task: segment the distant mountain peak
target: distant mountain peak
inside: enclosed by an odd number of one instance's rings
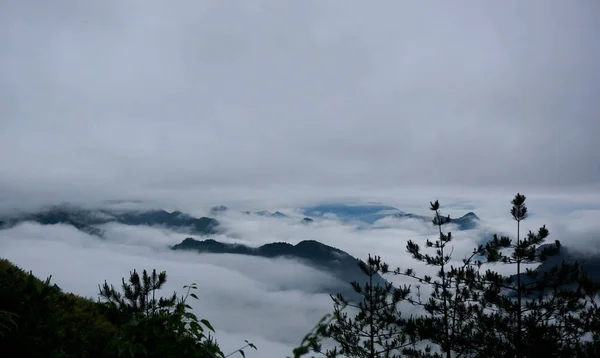
[[[469,212],[461,217],[455,218],[451,218],[450,224],[457,225],[459,230],[470,230],[476,228],[479,223],[480,219],[474,212]],[[428,217],[420,215],[412,214],[397,214],[392,216],[400,219],[419,219],[425,221],[431,222],[433,217]]]
[[[223,205],[218,205],[220,206],[215,206],[211,208],[210,213],[211,211],[211,214],[215,215],[228,211],[228,207]]]
[[[360,221],[364,223],[371,224],[380,219],[397,214],[402,214],[403,212],[395,207],[372,203],[358,204],[360,203],[328,203],[324,204],[320,204],[303,209],[304,215],[312,217],[326,217],[329,215],[333,215],[340,220],[348,222],[349,221]]]
[[[462,218],[470,218],[478,220],[480,220],[478,216],[473,212],[468,212],[468,213],[462,216]]]
[[[275,211],[274,213],[268,212],[270,211],[262,210],[264,211],[259,211],[255,213],[256,215],[270,217],[274,217],[279,218],[288,217],[287,215],[280,212],[281,211]]]

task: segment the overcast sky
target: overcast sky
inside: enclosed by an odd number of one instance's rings
[[[42,200],[96,196],[108,199],[178,193],[212,193],[278,190],[300,196],[295,187],[328,190],[333,187],[389,189],[416,186],[506,187],[514,192],[528,188],[550,187],[556,191],[596,185],[600,182],[600,22],[598,1],[437,1],[417,2],[395,1],[175,1],[0,1],[0,194],[4,200],[19,198]]]
[[[0,0],[0,210],[60,201],[89,202],[104,199],[138,199],[165,202],[192,214],[205,215],[211,205],[236,203],[254,209],[289,209],[320,197],[365,198],[393,205],[404,211],[430,215],[427,202],[438,198],[453,217],[474,210],[484,223],[481,230],[455,233],[457,258],[471,250],[485,230],[514,233],[508,212],[513,194],[525,191],[532,214],[525,226],[533,230],[547,223],[552,237],[571,247],[599,251],[600,199],[600,2],[595,0],[429,1],[299,1],[27,0]],[[165,246],[180,242],[185,235],[152,228],[107,225],[107,240],[99,241],[66,225],[45,226],[28,223],[0,232],[0,253],[43,278],[51,274],[63,289],[93,297],[104,278],[115,284],[133,268],[164,269],[170,274],[169,291],[195,281],[203,288],[196,306],[199,316],[209,318],[219,331],[217,337],[228,353],[250,339],[262,350],[247,357],[283,357],[332,305],[327,295],[307,295],[310,285],[332,279],[325,274],[290,261],[168,252]],[[229,234],[216,239],[258,245],[268,242],[315,239],[365,259],[366,253],[381,254],[392,266],[407,265],[404,247],[408,238],[421,242],[435,234],[432,227],[413,222],[389,222],[389,229],[361,231],[331,220],[300,226],[300,217],[279,220],[228,213],[218,219]],[[292,281],[297,290],[280,290],[274,286]]]

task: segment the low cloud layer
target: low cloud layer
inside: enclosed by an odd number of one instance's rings
[[[442,0],[423,2],[344,2],[259,0],[250,2],[142,1],[0,1],[0,216],[62,202],[117,208],[164,208],[206,217],[213,205],[226,205],[236,210],[280,210],[292,216],[286,219],[267,218],[231,211],[217,217],[227,231],[214,239],[254,246],[279,241],[317,240],[364,259],[369,254],[380,255],[393,267],[413,267],[426,274],[432,271],[408,258],[404,248],[409,239],[420,242],[437,236],[435,228],[416,220],[381,220],[373,230],[356,230],[356,224],[339,222],[333,215],[303,226],[300,207],[327,201],[375,201],[412,213],[430,216],[429,202],[440,199],[444,212],[456,217],[473,210],[482,220],[481,229],[454,233],[454,257],[459,261],[489,233],[516,233],[508,211],[515,192],[526,193],[531,214],[523,230],[536,230],[545,223],[554,238],[579,251],[600,252],[600,149],[596,135],[600,132],[600,29],[597,19],[600,8],[598,1],[567,2],[556,0],[450,3]],[[199,316],[207,318],[218,328],[217,336],[225,351],[236,350],[246,338],[260,346],[258,352],[247,351],[247,358],[283,358],[331,306],[329,296],[315,293],[315,286],[335,278],[291,260],[172,252],[166,248],[190,236],[164,229],[107,224],[105,241],[63,225],[45,226],[27,223],[0,232],[0,254],[41,277],[50,275],[65,290],[93,297],[104,280],[117,285],[133,268],[166,270],[169,276],[168,293],[192,282],[198,283],[200,300],[193,304]]]
[[[225,351],[232,351],[243,345],[243,340],[248,339],[259,345],[259,352],[248,351],[248,358],[268,357],[281,358],[291,354],[292,349],[322,316],[333,308],[330,298],[324,294],[315,294],[315,287],[335,279],[331,276],[292,260],[282,259],[273,260],[235,255],[212,255],[170,251],[166,248],[190,236],[159,228],[125,226],[118,224],[107,224],[102,227],[106,232],[106,239],[102,240],[65,225],[43,226],[31,223],[25,223],[11,229],[0,231],[0,252],[5,257],[42,278],[53,274],[53,281],[65,290],[96,298],[99,284],[105,280],[116,285],[133,269],[149,269],[166,270],[168,274],[167,294],[173,290],[182,291],[182,286],[194,282],[198,284],[200,301],[192,303],[198,316],[209,319],[218,330],[217,337]],[[276,241],[296,243],[302,240],[313,239],[338,248],[363,259],[369,254],[379,255],[393,267],[414,268],[420,273],[433,273],[431,269],[415,262],[406,255],[405,246],[409,239],[419,243],[436,238],[436,227],[413,219],[396,220],[384,219],[376,223],[377,229],[357,230],[355,224],[329,219],[318,219],[310,225],[300,224],[301,214],[296,208],[279,208],[290,214],[290,218],[273,218],[239,213],[234,208],[218,217],[227,233],[214,238],[220,241],[242,243],[253,246]],[[583,248],[597,241],[599,209],[564,210],[578,205],[577,201],[546,200],[544,213],[533,199],[529,205],[532,215],[523,225],[524,230],[535,230],[545,223],[551,231],[551,239],[560,239],[566,246]],[[464,200],[447,202],[448,212],[457,217],[473,209],[482,219],[482,228],[468,231],[457,231],[449,226],[453,233],[454,259],[458,261],[472,250],[484,235],[494,232],[513,234],[515,226],[508,213],[510,196],[493,205],[473,207]],[[420,207],[420,200],[405,198],[406,207]],[[395,284],[415,283],[404,278],[390,277]],[[505,273],[512,272],[498,264],[497,269]],[[505,213],[492,216],[486,214],[492,212]],[[429,215],[426,205],[421,212]]]

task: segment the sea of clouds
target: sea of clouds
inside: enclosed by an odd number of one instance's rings
[[[167,246],[177,244],[190,235],[174,232],[163,228],[107,224],[102,227],[106,232],[104,241],[65,225],[44,226],[28,222],[0,232],[0,255],[41,278],[52,275],[52,281],[65,290],[93,298],[97,298],[98,284],[106,281],[117,286],[133,269],[164,270],[168,275],[165,296],[174,290],[183,293],[182,285],[197,283],[199,300],[191,302],[198,316],[209,320],[217,330],[217,338],[226,354],[242,346],[245,339],[257,344],[259,351],[246,351],[248,358],[279,358],[291,355],[292,350],[321,317],[333,309],[329,295],[314,293],[314,287],[336,279],[329,274],[288,259],[267,259],[237,255],[205,254],[170,251]],[[344,223],[334,218],[318,219],[311,225],[301,224],[302,213],[293,205],[279,207],[291,217],[275,218],[243,214],[233,209],[217,217],[226,233],[215,236],[216,240],[256,246],[271,242],[282,241],[294,244],[303,240],[312,239],[341,249],[356,257],[365,259],[368,254],[379,255],[392,267],[415,268],[418,273],[433,274],[433,270],[411,259],[405,249],[408,239],[423,245],[426,239],[436,239],[436,228],[419,220],[385,218],[374,225],[378,228],[357,230],[357,223]],[[600,208],[588,203],[562,198],[534,197],[528,202],[532,216],[523,225],[523,231],[536,230],[545,223],[550,230],[550,240],[558,239],[571,248],[584,248],[588,252],[599,249],[596,239],[600,237]],[[451,200],[442,203],[443,213],[457,217],[474,210],[482,220],[480,229],[461,231],[448,227],[453,233],[452,251],[455,262],[468,255],[484,236],[494,232],[514,236],[516,226],[509,213],[511,196],[495,202]],[[429,203],[404,198],[386,201],[404,211],[432,215],[428,210]],[[396,284],[415,284],[406,278],[387,277]],[[512,268],[497,266],[499,272],[510,273]],[[411,313],[413,308],[404,306]]]

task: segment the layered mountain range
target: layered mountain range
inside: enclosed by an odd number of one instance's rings
[[[45,225],[63,224],[70,225],[84,232],[97,236],[103,236],[103,231],[97,227],[111,222],[129,225],[160,226],[177,231],[186,232],[193,235],[213,235],[223,231],[217,218],[223,213],[230,210],[224,206],[213,207],[210,212],[214,217],[194,217],[181,211],[151,210],[130,210],[90,209],[69,205],[51,206],[35,212],[11,215],[0,219],[0,228],[11,227],[19,223],[29,221]],[[346,223],[353,222],[359,222],[367,224],[373,224],[384,218],[402,219],[416,219],[430,222],[432,218],[404,212],[391,206],[371,205],[327,204],[301,209],[305,217],[299,222],[310,223],[320,219],[329,219],[334,218]],[[452,219],[451,223],[457,226],[459,230],[469,230],[475,228],[479,223],[479,218],[472,211],[460,217]],[[253,213],[244,211],[245,214],[265,217],[296,220],[291,216],[278,211],[272,212],[262,210]]]
[[[169,212],[164,210],[133,211],[127,212],[100,209],[94,210],[71,206],[55,206],[36,212],[17,215],[2,219],[4,223],[3,228],[11,227],[20,223],[30,221],[45,225],[64,224],[69,225],[89,234],[101,237],[104,233],[98,226],[110,223],[118,223],[126,225],[138,226],[142,225],[149,226],[161,226],[178,231],[182,230],[193,235],[210,235],[218,233],[219,222],[215,219],[206,217],[196,218],[178,211]]]
[[[227,230],[219,224],[218,217],[230,209],[222,206],[211,209],[211,215],[217,217],[194,217],[179,211],[153,210],[128,211],[103,209],[88,209],[66,205],[47,208],[36,212],[14,215],[0,219],[0,228],[6,229],[24,222],[34,222],[44,225],[64,224],[72,226],[83,232],[102,238],[104,234],[102,226],[109,223],[137,226],[157,226],[196,236],[212,236],[218,234],[227,235]],[[360,260],[341,250],[313,240],[304,240],[294,245],[283,242],[276,242],[257,247],[219,242],[212,238],[201,240],[190,237],[171,247],[172,250],[183,250],[201,253],[246,255],[267,258],[289,258],[328,273],[340,281],[318,290],[332,294],[343,293],[353,298],[349,282],[356,281],[363,283],[366,278],[359,267]],[[324,204],[301,210],[300,218],[280,212],[259,211],[245,214],[267,217],[271,220],[288,220],[292,223],[310,224],[316,221],[336,219],[348,223],[361,222],[369,227],[382,219],[415,219],[430,222],[432,218],[404,212],[391,206],[370,205]],[[578,261],[591,276],[600,278],[600,256],[585,257],[563,246],[561,254],[550,259],[537,269],[543,272],[563,260],[570,262]],[[450,221],[459,230],[471,230],[480,225],[480,220],[475,213],[471,212]],[[380,283],[387,282],[380,276],[376,276],[376,281]]]
[[[432,221],[431,217],[404,212],[392,206],[376,205],[359,205],[337,204],[322,204],[315,206],[303,209],[304,214],[313,217],[318,217],[335,218],[345,222],[359,222],[372,225],[378,221],[386,218],[407,219],[414,219],[426,221]],[[457,226],[459,230],[470,230],[476,228],[480,220],[475,213],[470,212],[458,218],[452,218],[451,223]]]

